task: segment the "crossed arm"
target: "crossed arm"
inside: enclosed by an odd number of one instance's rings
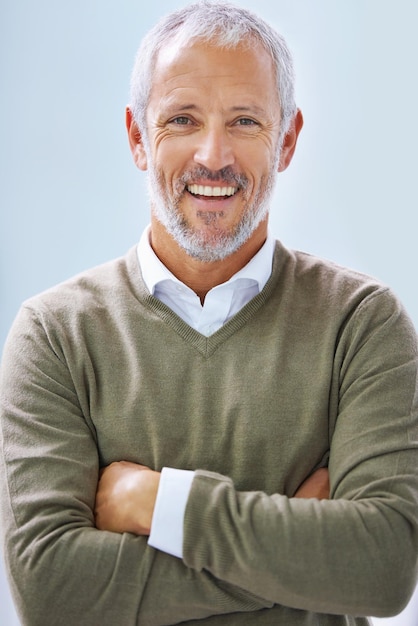
[[[280,612],[281,607],[338,614],[388,615],[400,610],[409,598],[415,581],[417,545],[417,474],[416,351],[411,342],[412,330],[403,330],[399,313],[393,314],[398,330],[392,334],[388,320],[372,334],[368,326],[366,337],[357,329],[355,337],[360,349],[346,360],[337,426],[333,431],[330,461],[333,499],[319,501],[313,487],[327,478],[327,469],[313,475],[296,491],[297,498],[236,491],[229,478],[198,470],[192,485],[185,521],[183,562],[158,550],[150,550],[144,537],[149,533],[160,475],[146,467],[124,462],[111,464],[102,471],[97,489],[98,451],[94,428],[88,423],[89,407],[81,391],[78,395],[60,347],[48,345],[53,336],[28,311],[10,338],[4,359],[1,472],[2,509],[7,564],[22,622],[40,626],[59,623],[65,606],[66,620],[81,625],[147,622],[150,626],[202,619],[213,615],[269,609]],[[162,580],[170,591],[164,603],[160,603]],[[380,301],[372,319],[385,317]],[[105,530],[131,531],[123,535]]]
[[[142,465],[129,462],[123,461],[113,463],[102,470],[97,490],[95,508],[95,521],[97,529],[117,532],[130,532],[137,535],[149,536],[160,478],[160,473]],[[315,498],[319,500],[329,498],[329,478],[327,468],[320,468],[310,475],[298,489],[294,497],[303,498]]]

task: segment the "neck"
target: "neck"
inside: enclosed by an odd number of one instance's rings
[[[207,293],[214,287],[225,282],[246,265],[261,248],[267,238],[267,219],[261,222],[249,239],[236,251],[223,260],[208,262],[204,262],[192,257],[185,252],[165,229],[159,221],[152,217],[151,222],[151,245],[155,253],[163,264],[182,282],[195,292],[203,303]]]

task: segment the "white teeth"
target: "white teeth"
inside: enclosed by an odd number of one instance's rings
[[[231,196],[235,194],[237,190],[237,188],[231,186],[225,187],[214,187],[194,184],[187,186],[187,190],[194,195],[198,195],[210,197],[217,196]]]

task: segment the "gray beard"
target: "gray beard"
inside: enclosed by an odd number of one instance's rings
[[[215,226],[217,220],[222,217],[222,212],[200,212],[199,216],[207,226],[214,225],[213,231],[210,235],[206,232],[190,226],[181,214],[179,209],[180,199],[188,192],[184,189],[187,183],[199,178],[203,178],[229,185],[233,184],[240,187],[240,193],[244,194],[244,202],[248,181],[245,176],[234,174],[228,167],[218,172],[211,172],[203,168],[198,168],[192,172],[186,172],[176,184],[174,201],[170,202],[164,191],[162,178],[152,166],[148,172],[148,186],[152,209],[155,217],[183,250],[191,257],[206,263],[223,260],[241,248],[251,236],[262,221],[267,218],[275,183],[278,160],[278,155],[274,165],[266,178],[261,180],[260,187],[252,203],[246,202],[246,208],[240,221],[232,232],[226,232]]]

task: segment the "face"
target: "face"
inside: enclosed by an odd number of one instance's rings
[[[257,43],[250,49],[240,47],[231,50],[221,49],[208,44],[198,43],[186,48],[166,47],[158,56],[148,108],[146,133],[138,143],[138,167],[148,169],[150,194],[153,217],[190,256],[208,262],[223,259],[237,250],[260,228],[267,230],[267,213],[277,171],[279,167],[280,145],[280,109],[272,61],[266,51]]]

